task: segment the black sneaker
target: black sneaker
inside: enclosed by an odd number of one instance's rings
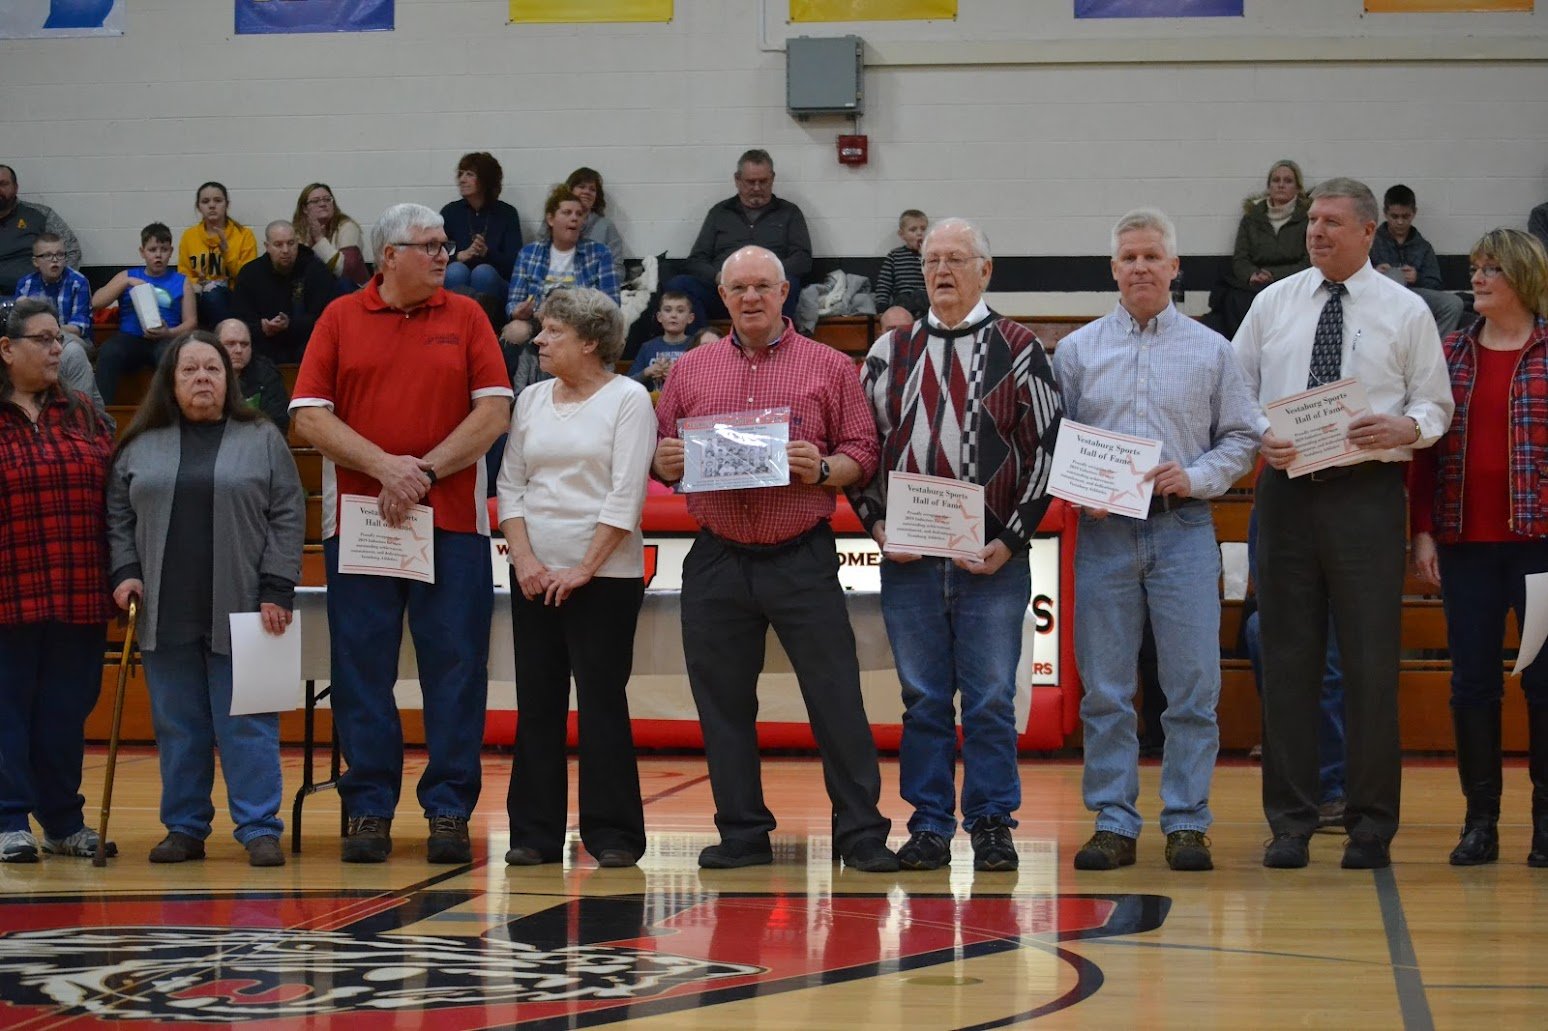
[[[529,846],[512,846],[505,855],[505,861],[507,865],[516,866],[534,866],[541,865],[551,861],[546,858],[536,849]]]
[[[1013,842],[1010,827],[1003,823],[996,822],[982,824],[970,834],[974,856],[974,869],[980,871],[1015,871],[1019,865],[1019,857]]]
[[[1073,858],[1074,869],[1089,871],[1108,871],[1135,864],[1136,858],[1136,840],[1112,831],[1098,830],[1076,853]]]
[[[392,852],[392,843],[390,835],[391,819],[377,816],[364,816],[349,819],[347,833],[341,848],[341,860],[350,863],[383,863]]]
[[[632,851],[616,848],[609,848],[600,850],[596,857],[599,868],[619,869],[637,866],[638,858]]]
[[[950,844],[946,838],[933,832],[919,831],[912,834],[908,840],[897,852],[898,863],[903,869],[925,871],[938,869],[949,864],[951,857]]]
[[[286,858],[279,844],[278,836],[272,835],[264,835],[245,842],[245,847],[249,856],[249,865],[255,867],[276,867],[285,865]]]
[[[1170,869],[1174,871],[1207,871],[1213,869],[1212,858],[1209,839],[1199,830],[1179,830],[1168,833],[1166,837],[1165,857]]]
[[[702,850],[698,858],[699,867],[707,869],[727,869],[758,865],[767,865],[772,863],[772,851],[768,843],[757,843],[736,839],[726,839],[719,843],[709,846]]]
[[[1341,864],[1342,869],[1376,869],[1390,867],[1390,856],[1386,842],[1373,835],[1360,833],[1351,835],[1346,845]]]
[[[899,868],[899,859],[886,845],[884,840],[877,838],[865,838],[856,843],[843,857],[843,862],[846,867],[860,872],[875,873],[896,872]]]
[[[1264,867],[1280,869],[1294,869],[1307,867],[1309,860],[1308,838],[1306,835],[1285,833],[1275,835],[1271,841],[1267,843],[1262,862]]]
[[[205,858],[205,846],[203,840],[175,831],[167,834],[164,839],[152,848],[148,858],[151,863],[162,864],[178,863]]]
[[[466,817],[444,815],[429,818],[429,834],[427,842],[427,861],[436,864],[461,864],[472,862],[471,846]]]

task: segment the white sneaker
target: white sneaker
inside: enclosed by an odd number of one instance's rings
[[[33,863],[38,861],[39,856],[37,840],[29,830],[0,832],[0,862],[11,863]]]
[[[96,831],[90,828],[85,827],[62,839],[55,839],[44,835],[42,848],[47,854],[91,858],[95,856],[99,837]],[[115,856],[117,852],[116,844],[109,842],[105,850],[105,856]]]

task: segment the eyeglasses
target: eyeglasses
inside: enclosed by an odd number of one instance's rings
[[[754,291],[761,296],[768,296],[778,291],[779,284],[774,283],[758,282],[760,283],[736,284],[727,284],[723,287],[730,296],[740,296],[750,289]]]
[[[306,206],[320,206],[331,205],[335,202],[332,197],[325,197],[323,198],[315,198],[311,199],[306,202]]]
[[[923,259],[922,266],[926,271],[944,267],[954,271],[959,271],[965,268],[970,264],[983,259],[977,255],[964,256],[958,255],[944,257],[934,256]]]
[[[456,253],[456,246],[450,241],[438,241],[421,243],[406,241],[394,242],[391,246],[420,250],[432,259],[440,255],[451,257]]]
[[[1480,277],[1487,280],[1491,280],[1499,277],[1503,275],[1504,271],[1500,266],[1494,265],[1484,265],[1482,266],[1470,265],[1468,270],[1469,278],[1475,277]]]
[[[48,262],[64,262],[66,258],[65,252],[48,252],[33,255],[33,260]]]
[[[19,338],[30,340],[43,347],[50,347],[56,344],[62,346],[67,338],[61,333],[53,333],[41,332],[29,334],[19,334]]]

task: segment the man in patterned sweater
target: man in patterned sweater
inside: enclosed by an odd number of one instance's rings
[[[950,861],[950,838],[956,830],[954,776],[956,737],[953,696],[960,692],[964,738],[963,826],[971,835],[976,870],[1011,870],[1019,864],[1011,833],[1020,798],[1014,715],[1015,678],[1025,612],[1030,598],[1029,542],[1050,500],[1045,492],[1062,405],[1049,362],[1037,338],[1020,324],[993,314],[982,299],[993,268],[987,239],[978,227],[961,219],[945,219],[929,231],[923,246],[923,265],[931,310],[911,327],[883,334],[867,355],[862,383],[878,426],[882,456],[878,474],[850,498],[867,531],[885,548],[887,473],[892,470],[963,480],[984,486],[985,547],[971,560],[888,553],[882,565],[882,608],[902,687],[905,710],[900,756],[901,795],[913,808],[909,839],[897,855],[905,869],[937,869]]]

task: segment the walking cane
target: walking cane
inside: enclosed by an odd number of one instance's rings
[[[95,867],[106,867],[107,834],[125,694],[135,636],[138,612],[138,598],[132,594],[129,601],[127,626],[120,660],[115,693],[108,754],[99,822],[97,847],[92,861]]]

